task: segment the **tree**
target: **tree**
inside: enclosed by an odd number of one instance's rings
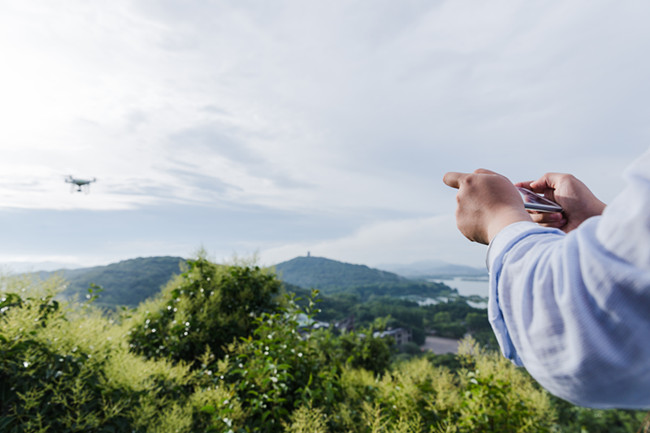
[[[140,308],[141,312],[130,332],[130,343],[132,350],[149,358],[168,358],[174,361],[184,361],[195,364],[208,347],[218,357],[223,356],[225,346],[234,340],[251,334],[255,318],[263,313],[275,311],[278,306],[277,296],[281,284],[274,275],[257,267],[227,266],[215,265],[202,257],[188,262],[190,267],[188,271],[172,281],[164,291],[162,297]]]

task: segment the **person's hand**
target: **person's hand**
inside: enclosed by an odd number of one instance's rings
[[[509,224],[520,221],[532,221],[530,217],[524,208],[523,200],[513,184],[505,177],[489,170],[479,169],[472,173],[466,173],[450,172],[445,174],[443,180],[445,184],[459,190],[457,196],[458,207],[456,214],[457,225],[460,230],[469,240],[485,244],[489,243],[499,231]]]
[[[563,207],[563,213],[531,213],[532,220],[540,225],[558,228],[567,233],[576,228],[584,221],[590,217],[602,214],[606,205],[597,198],[588,188],[585,184],[572,175],[559,173],[548,173],[534,181],[517,183],[516,186],[520,186],[541,194]]]

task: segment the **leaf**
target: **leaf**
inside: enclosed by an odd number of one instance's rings
[[[212,414],[216,413],[216,408],[212,405],[206,405],[201,408],[200,411],[204,413]]]

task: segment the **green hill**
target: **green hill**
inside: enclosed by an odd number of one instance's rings
[[[410,280],[393,273],[376,269],[363,265],[356,265],[319,257],[298,257],[291,260],[277,264],[275,268],[279,278],[286,283],[306,289],[318,289],[325,295],[343,294],[356,296],[359,302],[364,302],[372,298],[385,296],[394,297],[445,298],[458,296],[457,291],[443,284]]]
[[[274,267],[280,279],[287,283],[306,288],[317,288],[325,293],[343,290],[359,286],[406,282],[408,280],[393,273],[371,268],[364,265],[356,265],[319,257],[297,257],[291,260],[278,264]]]
[[[275,269],[279,277],[285,284],[286,290],[292,292],[300,292],[299,287],[308,293],[308,289],[317,288],[325,295],[343,294],[356,296],[357,302],[365,302],[372,298],[385,296],[431,298],[456,297],[458,292],[442,284],[410,280],[393,273],[371,268],[367,266],[346,263],[319,257],[299,257],[276,265]],[[64,269],[52,272],[41,272],[37,274],[43,280],[54,274],[60,275],[69,283],[62,295],[69,299],[77,296],[82,300],[92,283],[105,289],[99,295],[95,305],[111,309],[121,306],[134,307],[143,301],[159,293],[161,288],[174,276],[181,273],[180,265],[185,263],[185,259],[178,257],[149,257],[131,259],[108,265],[70,270]]]
[[[101,266],[70,270],[60,270],[52,272],[41,272],[37,275],[43,279],[55,274],[61,275],[69,284],[62,294],[67,298],[71,298],[78,294],[80,298],[85,295],[91,284],[99,285],[105,290],[98,295],[97,305],[107,307],[123,306],[134,307],[144,300],[158,293],[162,287],[175,275],[181,272],[181,264],[185,263],[185,259],[178,257],[166,257],[159,257],[137,258],[123,261],[105,266]]]

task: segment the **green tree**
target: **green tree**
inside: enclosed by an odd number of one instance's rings
[[[435,314],[433,320],[435,324],[451,324],[452,320],[450,312],[444,311],[443,312],[439,312]]]
[[[276,310],[278,306],[278,294],[281,284],[274,275],[257,267],[227,266],[216,265],[203,258],[189,261],[189,270],[171,282],[164,290],[161,298],[142,306],[130,332],[129,340],[132,350],[149,358],[163,358],[195,364],[207,346],[219,358],[225,354],[224,347],[235,339],[250,335],[253,331],[256,317],[263,313]]]

